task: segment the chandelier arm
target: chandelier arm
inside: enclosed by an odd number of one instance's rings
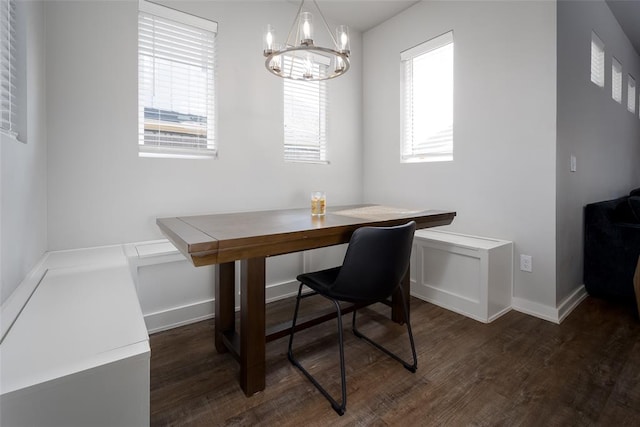
[[[316,0],[312,0],[321,17],[326,29],[330,36],[335,46],[337,47],[338,45],[337,41],[334,36],[321,10],[318,5]]]
[[[300,14],[304,4],[305,0],[302,0],[296,14],[291,27],[288,34],[286,39],[285,44],[288,48],[290,46],[292,47],[296,45],[296,40],[291,40],[291,36],[294,29],[299,24]],[[296,38],[297,40],[298,36],[296,33]]]

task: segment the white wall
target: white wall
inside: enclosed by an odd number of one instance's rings
[[[47,68],[49,249],[53,250],[147,240],[162,237],[155,223],[156,217],[215,212],[308,206],[309,192],[315,189],[326,190],[329,204],[361,202],[362,176],[361,143],[361,37],[356,31],[352,35],[353,67],[346,76],[329,82],[329,165],[292,164],[283,162],[282,80],[265,71],[262,53],[262,29],[270,22],[285,36],[298,9],[290,2],[163,2],[174,7],[218,22],[218,116],[219,160],[178,160],[139,158],[137,150],[137,1],[96,1],[88,2],[46,2],[46,54]]]
[[[583,209],[586,204],[615,198],[627,194],[632,189],[640,186],[640,120],[638,116],[638,86],[636,90],[636,114],[627,111],[627,75],[631,74],[640,83],[640,58],[604,2],[589,2],[559,1],[558,6],[558,99],[557,176],[557,299],[562,299],[583,282]],[[590,82],[590,46],[592,30],[596,32],[605,45],[605,87],[601,88]],[[611,59],[613,55],[623,64],[623,93],[622,106],[611,98]],[[576,173],[570,173],[570,157],[576,155],[577,169]]]
[[[516,261],[521,253],[533,255],[533,273],[527,273],[514,269],[514,297],[556,308],[555,271],[555,202],[556,44],[556,2],[457,2],[421,2],[363,35],[364,201],[432,208],[454,209],[458,215],[449,229],[465,233],[499,238],[513,241]],[[455,42],[454,65],[454,162],[399,164],[400,112],[400,52],[452,29]]]
[[[0,300],[3,304],[47,249],[46,157],[47,149],[46,143],[45,120],[44,8],[43,2],[18,2],[20,19],[28,30],[19,37],[26,43],[26,55],[24,59],[26,66],[25,80],[26,86],[26,123],[22,123],[21,142],[0,134],[1,183],[0,236],[1,234],[0,267],[1,275]]]

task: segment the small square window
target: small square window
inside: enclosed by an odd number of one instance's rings
[[[605,63],[604,44],[596,34],[592,31],[591,46],[591,81],[600,87],[604,87],[605,79]]]
[[[622,101],[622,66],[619,61],[612,57],[612,97],[616,102],[621,103]]]
[[[630,75],[628,75],[628,89],[627,108],[631,113],[635,113],[636,103],[636,83],[634,78]]]

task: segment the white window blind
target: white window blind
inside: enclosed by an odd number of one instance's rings
[[[184,157],[215,157],[217,153],[215,134],[215,51],[217,23],[141,0],[139,5],[138,48],[139,88],[139,150],[141,156]]]
[[[402,74],[401,107],[402,113],[401,162],[448,161],[453,160],[453,97],[454,49],[453,32],[449,32],[438,37],[423,43],[401,53]]]
[[[635,113],[636,103],[636,86],[635,79],[630,75],[628,75],[628,89],[627,108],[629,112]]]
[[[327,90],[325,81],[303,81],[284,79],[284,161],[319,163],[327,163]],[[299,60],[292,63],[286,56],[284,67],[303,67]],[[319,72],[319,65],[315,64],[314,74]]]
[[[612,97],[616,102],[621,103],[622,99],[622,65],[614,58],[612,58]]]
[[[17,109],[16,100],[16,47],[15,43],[16,37],[15,29],[16,15],[15,0],[0,0],[0,131],[13,136],[17,136],[16,121],[16,113]]]
[[[591,81],[600,87],[604,87],[605,79],[605,63],[604,44],[596,34],[592,31],[591,44]]]

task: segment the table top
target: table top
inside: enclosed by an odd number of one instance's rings
[[[399,225],[411,220],[416,221],[417,229],[450,224],[456,216],[456,212],[439,210],[415,210],[376,205],[349,205],[328,208],[325,216],[313,217],[308,208],[229,213],[168,218],[158,218],[156,222],[160,229],[179,250],[197,266],[215,264],[256,257],[270,256],[334,245],[348,242],[353,231],[362,226],[388,226]]]

